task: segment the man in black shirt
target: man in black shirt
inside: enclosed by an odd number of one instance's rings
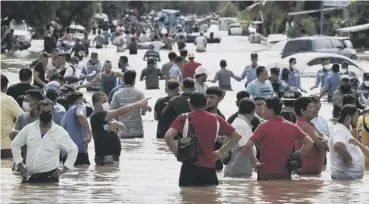
[[[174,121],[169,119],[171,118],[165,117],[161,117],[161,115],[164,109],[167,105],[170,99],[178,95],[179,91],[179,82],[175,80],[169,80],[166,85],[166,90],[167,96],[158,99],[155,105],[154,112],[154,119],[158,121],[157,130],[157,138],[164,138],[164,136],[167,130],[166,126],[167,127],[171,125],[172,124],[169,123]]]
[[[101,92],[95,92],[92,96],[92,100],[94,108],[94,111],[90,118],[90,122],[94,141],[95,151],[95,159],[96,165],[101,165],[110,164],[114,162],[114,161],[118,162],[121,151],[121,145],[120,140],[117,134],[117,130],[124,130],[125,128],[123,124],[113,119],[126,114],[136,109],[147,105],[147,99],[140,100],[135,103],[113,110],[109,110],[108,98],[105,93]]]
[[[14,84],[9,87],[6,94],[13,97],[16,101],[19,96],[24,95],[27,90],[34,89],[38,89],[39,91],[39,87],[32,85],[31,86],[32,78],[32,70],[27,68],[22,68],[19,72],[19,77],[20,83]],[[21,106],[22,108],[22,104],[18,104]]]
[[[71,54],[75,53],[74,54],[75,58],[76,57],[81,61],[85,55],[86,51],[86,49],[82,43],[81,43],[80,39],[77,38],[75,41],[75,44],[72,49]]]
[[[43,52],[40,55],[40,59],[36,64],[34,68],[33,76],[34,80],[33,84],[37,86],[41,89],[45,86],[47,82],[45,77],[46,67],[48,63],[49,56],[47,53]]]
[[[280,99],[283,101],[284,106],[284,110],[282,110],[281,115],[283,118],[293,123],[295,123],[297,119],[294,108],[294,103],[297,99],[301,97],[302,95],[301,93],[295,90],[290,90],[286,92],[285,91],[284,97]]]

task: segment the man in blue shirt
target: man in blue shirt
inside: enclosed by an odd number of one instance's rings
[[[251,57],[252,64],[248,66],[246,66],[241,76],[241,78],[242,80],[246,78],[247,76],[246,84],[245,82],[245,87],[247,87],[247,85],[257,78],[256,71],[256,69],[260,66],[257,64],[258,60],[258,55],[257,53],[253,53],[252,52]]]
[[[296,63],[297,63],[295,58],[290,58],[289,61],[289,68],[283,68],[283,69],[279,77],[279,79],[285,82],[291,87],[295,87],[303,92],[307,92],[301,87],[301,77],[300,73],[296,68]]]
[[[333,93],[335,92],[340,85],[341,81],[340,76],[340,68],[338,64],[334,64],[332,67],[332,74],[325,78],[324,86],[320,94],[320,98],[322,98],[327,92],[328,94],[328,99],[327,97],[328,102],[332,102]],[[348,76],[347,77],[348,79]]]
[[[322,69],[320,70],[318,70],[318,72],[316,76],[315,85],[309,89],[312,90],[318,87],[320,83],[322,89],[324,86],[325,79],[329,74],[329,59],[327,58],[323,58],[322,61]]]
[[[261,66],[256,69],[256,71],[257,79],[256,79],[247,85],[246,90],[253,98],[258,97],[262,97],[266,99],[273,97],[275,95],[272,84],[271,83],[268,79],[268,72],[267,72],[265,67]]]
[[[65,108],[60,104],[57,101],[57,97],[59,96],[60,92],[60,83],[56,81],[51,81],[47,83],[46,88],[46,97],[52,101],[54,106],[53,113],[53,120],[56,124],[60,125],[63,118],[66,112]]]
[[[184,60],[183,57],[179,56],[177,56],[174,61],[174,65],[172,67],[169,71],[169,78],[172,79],[178,80],[181,84],[183,83],[183,79],[182,68]]]

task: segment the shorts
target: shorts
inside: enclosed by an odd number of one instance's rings
[[[89,157],[88,154],[80,153],[78,153],[76,160],[74,164],[75,166],[78,165],[90,165]],[[62,159],[63,164],[64,164],[67,158],[67,156],[64,156]]]
[[[219,184],[215,168],[211,168],[201,167],[194,164],[183,163],[181,169],[179,180],[179,186],[183,187],[192,186],[210,186],[217,185]]]
[[[44,183],[59,182],[59,178],[52,175],[58,170],[56,169],[55,169],[48,172],[41,173],[37,173],[32,175],[27,179],[28,178],[23,178],[22,183]]]

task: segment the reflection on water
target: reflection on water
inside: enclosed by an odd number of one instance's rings
[[[305,177],[293,176],[293,181],[256,181],[256,172],[251,178],[243,179],[223,178],[222,173],[218,173],[220,185],[216,187],[204,188],[178,188],[178,181],[180,166],[165,144],[164,140],[155,140],[157,123],[153,121],[153,113],[147,113],[143,118],[145,135],[145,139],[121,139],[122,151],[119,164],[101,167],[95,167],[94,162],[94,150],[93,141],[89,146],[89,150],[91,166],[79,168],[62,176],[59,184],[20,184],[21,179],[19,173],[11,173],[12,161],[8,160],[1,160],[1,203],[124,203],[197,203],[205,204],[222,203],[341,203],[369,203],[369,171],[365,175],[362,181],[332,181],[329,168],[319,177]],[[219,68],[219,60],[227,59],[228,67],[240,76],[244,67],[249,61],[250,51],[259,50],[260,46],[239,45],[238,42],[247,43],[242,37],[225,37],[220,45],[210,44],[207,53],[196,54],[196,60],[202,63],[210,71],[209,80],[213,77]],[[218,105],[224,115],[229,116],[236,111],[235,103],[237,91],[244,89],[244,82],[231,81],[234,91],[227,92],[226,98]],[[13,84],[18,81],[17,73],[20,67],[27,64],[32,60],[23,58],[21,59],[7,59],[1,62],[2,67],[6,63],[9,68],[5,73]],[[113,62],[113,66],[117,66],[119,56],[127,54],[116,54],[114,46],[107,49],[97,50],[101,60],[109,59]],[[138,55],[129,56],[130,65],[139,73],[146,67],[142,59],[144,51],[140,50]],[[145,91],[145,97],[152,97],[148,104],[154,108],[157,98],[165,96],[164,82],[160,81],[161,91]],[[322,104],[321,116],[327,119],[331,117],[332,106],[328,104]],[[307,91],[315,79],[302,79],[304,87]],[[162,51],[161,58],[166,62],[168,51]],[[260,59],[260,64],[268,64],[272,59]],[[137,87],[144,90],[144,82],[137,82]],[[86,100],[91,101],[91,93],[85,93]],[[188,45],[189,52],[194,51],[194,45]],[[227,46],[227,43],[234,46]]]

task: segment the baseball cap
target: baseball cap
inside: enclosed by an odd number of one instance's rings
[[[342,67],[348,67],[349,64],[347,62],[343,62],[341,66]]]
[[[60,90],[60,83],[56,81],[50,81],[50,82],[46,84],[46,92],[51,91],[55,91],[59,96]]]
[[[280,68],[274,67],[276,68],[271,68],[271,71],[269,72],[274,73],[279,73],[280,72]]]
[[[295,90],[290,90],[286,92],[285,91],[284,95],[281,100],[287,101],[288,100],[295,100],[302,96],[303,95],[299,92]]]
[[[189,53],[187,58],[191,59],[189,58],[195,58],[195,57],[194,53]]]
[[[251,59],[257,59],[258,58],[258,54],[256,53],[252,53],[251,55]]]
[[[341,77],[341,81],[344,80],[345,80],[349,81],[350,79],[351,78],[347,75],[342,75]]]
[[[92,52],[91,55],[91,57],[97,57],[98,55],[98,53],[94,52]]]
[[[204,74],[208,74],[208,71],[204,68],[201,66],[199,67],[195,70],[195,74],[194,77],[198,75]]]
[[[196,91],[191,93],[189,101],[190,101],[190,104],[194,105],[196,107],[205,107],[207,104],[207,100],[205,94],[201,92]]]

